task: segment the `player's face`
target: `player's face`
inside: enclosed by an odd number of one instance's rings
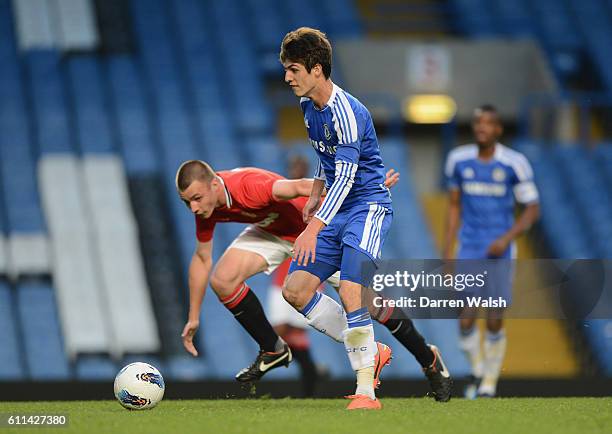
[[[480,112],[475,115],[472,125],[474,137],[477,143],[482,146],[489,146],[495,144],[501,135],[502,129],[500,122],[496,114],[489,112]]]
[[[180,196],[183,201],[190,209],[193,213],[204,219],[209,218],[212,214],[216,206],[217,200],[217,191],[218,183],[215,179],[209,183],[207,183],[197,180],[190,184],[188,188],[181,192]]]
[[[285,81],[292,89],[295,95],[299,97],[308,97],[311,92],[316,86],[316,82],[317,76],[315,68],[310,69],[312,70],[308,73],[304,65],[296,62],[287,61],[282,64],[285,70]]]

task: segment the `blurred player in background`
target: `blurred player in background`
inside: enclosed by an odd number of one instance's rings
[[[534,183],[532,169],[527,159],[520,153],[497,143],[504,129],[496,109],[490,105],[483,105],[475,110],[472,127],[476,143],[457,147],[449,153],[445,167],[450,199],[447,217],[447,229],[443,254],[445,259],[453,259],[453,247],[458,229],[460,229],[457,259],[483,260],[497,258],[514,259],[516,248],[514,241],[517,237],[529,229],[539,216],[538,193]],[[475,324],[476,308],[465,308],[460,319],[460,345],[471,365],[472,374],[465,392],[467,398],[478,396],[494,397],[506,347],[506,338],[503,326],[503,309],[488,309],[483,351],[481,351],[481,335]],[[507,272],[496,273],[497,282],[491,284],[502,288],[502,292],[511,294],[512,272],[505,261],[502,265]],[[525,207],[515,222],[514,215],[516,201]]]
[[[345,344],[349,359],[357,377],[357,388],[347,409],[380,409],[381,405],[375,394],[374,387],[377,374],[376,357],[391,357],[389,348],[375,342],[371,317],[362,300],[362,286],[367,287],[370,283],[363,281],[361,270],[362,262],[375,266],[392,219],[391,196],[384,184],[385,173],[371,116],[362,104],[331,81],[332,48],[325,34],[315,29],[302,27],[287,34],[282,41],[280,59],[285,71],[285,80],[300,100],[309,139],[319,158],[313,188],[304,210],[304,220],[309,224],[295,241],[293,262],[283,292],[284,298],[303,314],[313,326]],[[450,377],[436,348],[423,345],[421,357],[430,359],[425,369],[438,399],[447,400],[450,396]],[[337,302],[317,291],[319,284],[340,270],[339,292],[347,317]],[[322,194],[326,188],[328,193],[323,201]]]
[[[193,342],[193,337],[198,329],[202,301],[210,279],[210,285],[221,301],[243,327],[260,346],[260,352],[252,365],[237,374],[236,379],[241,382],[250,382],[260,379],[267,371],[290,364],[292,356],[289,346],[279,337],[270,324],[257,297],[245,282],[250,277],[261,272],[270,273],[290,256],[295,239],[305,227],[302,217],[304,207],[313,184],[313,179],[302,179],[288,180],[275,173],[255,168],[239,168],[232,170],[216,172],[205,162],[197,160],[188,160],[181,165],[176,174],[176,187],[180,197],[195,216],[197,244],[189,269],[190,306],[188,320],[182,332],[184,348],[194,356],[198,354]],[[212,241],[214,228],[217,222],[238,222],[250,224],[233,242],[224,253],[212,271]],[[391,174],[388,182],[392,184],[398,179]]]

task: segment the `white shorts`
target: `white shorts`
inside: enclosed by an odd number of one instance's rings
[[[248,225],[231,244],[228,248],[235,248],[257,253],[266,260],[268,267],[264,272],[270,274],[283,262],[291,256],[291,252],[293,245],[290,241],[284,240],[261,229],[254,225]]]
[[[228,248],[236,248],[256,253],[263,257],[266,261],[269,267],[263,272],[269,275],[282,263],[291,256],[293,243],[269,233],[254,225],[248,225],[231,244]],[[339,286],[339,279],[340,273],[339,271],[326,280],[330,285],[337,289]]]

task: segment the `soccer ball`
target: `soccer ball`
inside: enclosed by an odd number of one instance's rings
[[[115,396],[122,406],[128,409],[136,410],[149,409],[154,407],[162,400],[165,390],[165,386],[163,378],[161,374],[156,368],[149,364],[141,362],[136,362],[128,365],[121,369],[117,375],[114,382],[114,392]]]

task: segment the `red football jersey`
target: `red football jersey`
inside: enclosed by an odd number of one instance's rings
[[[293,242],[306,226],[302,219],[302,209],[309,198],[301,197],[286,201],[275,200],[272,193],[272,187],[275,181],[285,178],[275,173],[257,168],[240,168],[232,170],[216,172],[223,181],[226,194],[227,206],[215,209],[211,216],[205,220],[195,215],[197,239],[202,243],[212,239],[214,228],[217,222],[234,222],[254,224],[268,232],[283,239]]]

